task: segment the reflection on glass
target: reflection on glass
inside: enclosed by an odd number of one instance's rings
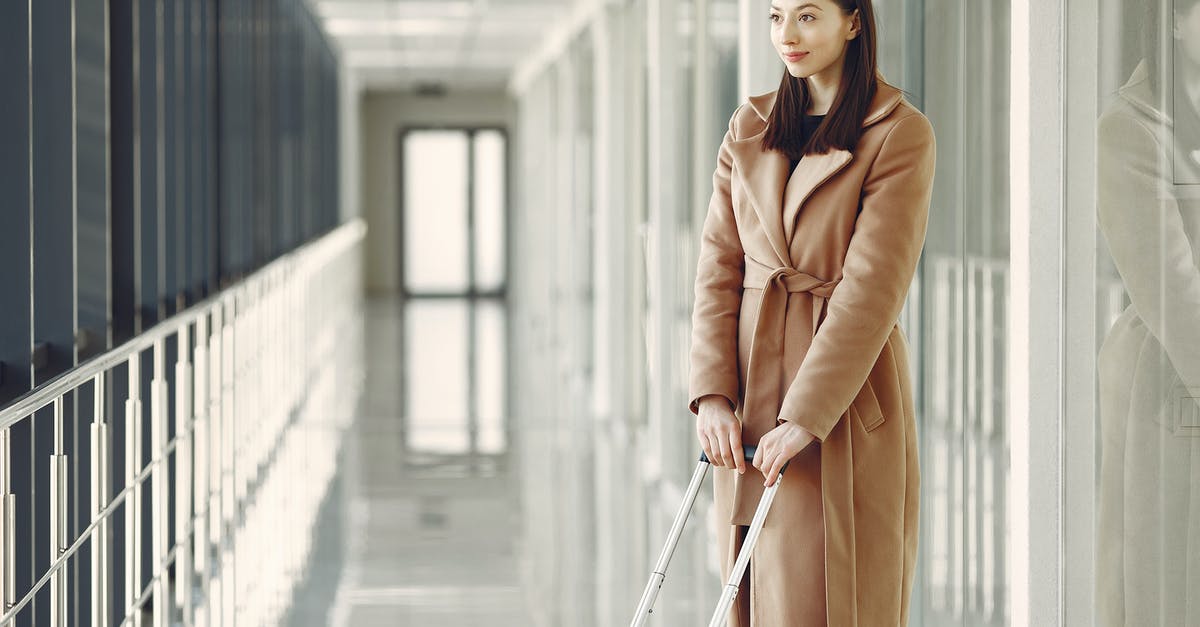
[[[1200,231],[1200,0],[1137,2],[1135,14],[1143,17],[1138,63],[1098,120],[1098,224],[1130,303],[1107,331],[1098,353],[1100,460],[1096,557],[1096,608],[1099,625],[1200,625],[1200,483],[1200,425],[1196,400],[1200,393],[1200,271],[1196,262]]]
[[[465,300],[421,300],[410,302],[405,309],[405,344],[406,348],[405,415],[408,445],[413,450],[442,453],[463,453],[469,451],[468,410],[468,306]]]
[[[406,289],[412,291],[432,291],[465,290],[467,285],[467,199],[468,155],[467,135],[461,131],[415,131],[407,135],[403,145],[404,181],[403,209],[404,213],[404,277]]]
[[[504,389],[505,341],[505,321],[503,305],[497,301],[480,301],[475,312],[476,344],[474,363],[476,386],[476,411],[479,421],[479,434],[478,449],[484,453],[500,453],[506,449],[506,437],[503,420],[505,405]]]
[[[504,276],[504,216],[506,204],[505,172],[505,143],[503,135],[499,131],[485,130],[474,135],[474,203],[475,287],[480,290],[489,291],[500,289]]]

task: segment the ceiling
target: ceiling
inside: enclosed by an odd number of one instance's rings
[[[519,65],[538,52],[551,30],[566,20],[573,9],[574,0],[308,0],[327,31],[339,46],[346,67],[355,73],[365,88],[409,91],[440,86],[449,91],[503,90]]]

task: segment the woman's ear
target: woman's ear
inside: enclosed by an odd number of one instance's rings
[[[851,40],[858,36],[861,30],[860,10],[856,8],[851,16],[851,27],[846,40]]]

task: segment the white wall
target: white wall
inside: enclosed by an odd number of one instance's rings
[[[455,92],[439,98],[420,97],[407,93],[364,91],[360,100],[361,161],[358,165],[360,172],[362,213],[368,224],[365,272],[366,289],[371,292],[385,292],[398,290],[399,213],[398,164],[400,132],[407,127],[498,126],[512,134],[515,109],[510,99],[503,92]]]

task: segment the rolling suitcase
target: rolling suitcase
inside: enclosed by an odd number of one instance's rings
[[[630,627],[642,627],[652,612],[653,605],[664,580],[667,568],[710,464],[706,454],[702,452],[682,504],[676,515],[662,552],[645,588]],[[720,627],[726,623],[728,614],[739,588],[739,584],[748,565],[750,557],[787,466],[786,462],[773,486],[765,489],[729,578],[724,587],[718,604],[708,627]],[[744,457],[748,463],[752,461],[756,452],[756,446],[744,446]]]

